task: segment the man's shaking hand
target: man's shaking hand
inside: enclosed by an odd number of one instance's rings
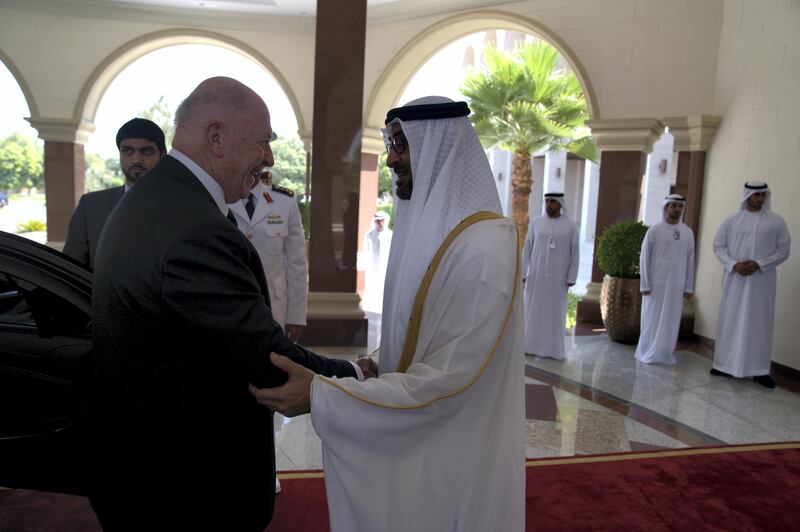
[[[310,388],[314,373],[308,369],[292,361],[288,358],[273,352],[269,355],[271,362],[277,367],[285,371],[288,375],[288,380],[284,385],[274,388],[258,388],[249,383],[249,391],[261,404],[288,417],[292,417],[310,412]]]

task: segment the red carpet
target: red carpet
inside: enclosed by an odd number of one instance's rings
[[[786,443],[663,451],[529,461],[527,471],[526,521],[528,530],[619,531],[800,531],[800,443]]]
[[[772,444],[703,448],[548,459],[528,460],[526,469],[527,531],[723,531],[800,531],[800,443]],[[22,490],[0,491],[0,532],[40,531],[57,532],[98,530],[86,499]],[[268,532],[323,532],[329,530],[323,480],[320,472],[294,472],[281,474],[282,493],[277,497],[275,515]]]

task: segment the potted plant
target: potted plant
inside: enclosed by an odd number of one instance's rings
[[[603,322],[610,339],[617,342],[631,344],[637,343],[640,331],[641,296],[639,278],[639,262],[642,242],[648,227],[641,222],[627,221],[613,224],[604,230],[597,242],[597,258],[600,269],[605,273],[601,289],[600,306]]]

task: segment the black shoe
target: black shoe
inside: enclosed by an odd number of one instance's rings
[[[733,376],[727,373],[718,370],[714,368],[713,367],[710,371],[710,375],[717,376],[721,376],[731,378],[733,378]]]
[[[752,380],[769,389],[774,389],[776,385],[775,381],[773,379],[770,375],[763,375],[759,376],[754,376]]]

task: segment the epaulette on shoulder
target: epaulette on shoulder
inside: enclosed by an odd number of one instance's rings
[[[286,195],[290,197],[292,197],[296,194],[292,190],[284,187],[278,186],[273,184],[272,189],[276,192]]]

